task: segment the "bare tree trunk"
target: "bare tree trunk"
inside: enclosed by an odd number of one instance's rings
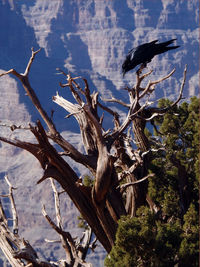
[[[89,88],[86,78],[77,77],[73,78],[62,71],[60,72],[66,77],[67,83],[59,86],[69,88],[76,103],[72,104],[67,100],[57,94],[53,97],[53,101],[65,109],[70,114],[66,117],[75,116],[80,128],[80,133],[85,150],[84,154],[80,152],[66,140],[62,136],[57,130],[53,121],[43,109],[34,91],[29,82],[28,76],[31,66],[36,55],[39,51],[32,51],[32,55],[28,63],[24,75],[19,73],[13,69],[1,74],[0,77],[8,74],[12,74],[19,79],[31,100],[46,124],[48,131],[44,129],[40,121],[37,121],[36,126],[30,125],[30,130],[34,135],[37,142],[33,143],[19,141],[0,136],[0,140],[28,151],[36,157],[44,170],[44,174],[38,182],[38,184],[48,178],[52,178],[56,180],[67,193],[79,211],[107,252],[109,252],[114,244],[118,220],[123,215],[128,215],[135,216],[137,209],[142,205],[146,204],[148,179],[148,166],[150,159],[149,154],[151,151],[150,143],[144,133],[146,121],[151,120],[154,116],[163,116],[168,109],[150,108],[151,101],[141,105],[140,100],[144,98],[147,94],[151,94],[155,88],[156,84],[170,77],[174,71],[157,81],[149,82],[145,88],[141,87],[142,80],[151,74],[151,72],[142,75],[138,71],[136,85],[132,88],[128,88],[130,103],[124,103],[123,101],[112,98],[106,101],[117,103],[127,108],[127,117],[120,123],[120,115],[98,101],[98,93],[91,94]],[[82,265],[86,266],[82,258],[79,257],[80,253],[76,252],[77,249],[69,233],[65,232],[60,224],[56,226],[50,219],[44,211],[43,211],[46,218],[55,230],[61,235],[63,243],[67,256],[74,266]],[[77,174],[62,157],[64,155],[70,157],[77,162],[83,165],[91,171],[93,182],[90,186],[85,186]],[[6,233],[3,234],[5,219],[1,210],[1,228],[0,245],[7,257],[13,262],[13,266],[23,266],[18,260],[16,261],[9,251],[10,237],[6,238]],[[114,117],[114,124],[113,129],[105,130],[103,126],[103,114],[100,119],[98,112],[99,107],[109,113]],[[35,266],[54,266],[47,263],[40,263],[34,258],[29,262],[34,262]],[[60,154],[50,142],[51,139],[63,150]],[[177,104],[182,97],[183,82],[178,99],[171,106],[171,107]],[[133,133],[135,138],[133,139],[127,128],[132,124]],[[78,84],[77,79],[81,80],[86,85],[84,89]],[[13,130],[21,128],[12,124],[11,129]],[[137,148],[131,145],[131,141],[135,141]],[[26,256],[18,253],[17,258]],[[24,243],[25,248],[30,247]],[[186,69],[185,68],[184,77],[185,78]],[[151,203],[150,198],[147,203]],[[126,183],[125,187],[122,186]]]

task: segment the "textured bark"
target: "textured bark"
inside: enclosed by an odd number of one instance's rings
[[[150,156],[151,145],[144,133],[145,125],[151,118],[165,114],[166,110],[148,107],[152,103],[141,104],[140,100],[144,98],[147,94],[151,94],[155,88],[156,84],[170,77],[175,70],[159,80],[153,82],[149,82],[144,89],[141,85],[142,81],[152,73],[150,72],[142,75],[141,71],[137,72],[137,78],[136,85],[131,88],[126,88],[129,95],[129,103],[125,103],[119,100],[113,98],[107,101],[117,103],[124,106],[128,109],[127,116],[121,124],[120,121],[120,115],[98,101],[98,93],[91,94],[89,88],[86,78],[77,77],[73,78],[62,71],[60,72],[66,77],[67,83],[60,86],[69,88],[76,103],[72,103],[57,94],[53,97],[53,101],[65,109],[70,114],[66,117],[75,116],[80,128],[80,133],[85,150],[84,154],[80,152],[66,140],[62,136],[57,130],[55,125],[52,120],[43,109],[36,95],[29,82],[28,75],[35,56],[39,51],[33,51],[24,74],[20,74],[13,69],[0,75],[12,74],[19,79],[25,89],[27,94],[38,111],[48,128],[48,132],[44,129],[40,121],[37,121],[36,126],[30,125],[30,131],[35,135],[36,143],[23,142],[19,140],[11,140],[5,137],[0,136],[0,140],[29,151],[38,159],[44,171],[43,175],[38,181],[39,184],[49,177],[55,179],[67,193],[79,211],[107,252],[110,252],[115,240],[118,219],[123,215],[128,215],[135,216],[138,207],[149,204],[153,210],[153,203],[147,195],[148,178],[147,173],[150,160]],[[70,266],[86,266],[80,258],[69,235],[63,230],[61,225],[55,226],[44,211],[44,215],[55,230],[61,235],[63,246],[66,252],[66,257],[72,262]],[[93,176],[93,183],[89,186],[85,186],[82,181],[75,172],[64,159],[61,155],[66,155],[89,169]],[[103,127],[103,115],[100,119],[98,112],[99,107],[105,111],[113,115],[114,121],[113,129],[105,131]],[[6,249],[10,243],[4,234],[0,239],[1,248],[4,249],[3,242],[7,242]],[[63,149],[62,153],[58,153],[54,146],[49,141],[52,140]],[[5,217],[1,211],[1,227],[5,227]],[[179,98],[172,105],[176,105],[181,98],[184,82],[181,87]],[[83,82],[86,88],[81,88],[77,81],[80,78]],[[9,251],[3,250],[8,258],[13,258]],[[130,133],[129,125],[132,125],[134,139]],[[131,140],[134,140],[136,144],[136,148],[132,146]],[[37,267],[38,261],[34,258],[32,261]],[[25,255],[18,254],[17,258],[25,257]],[[126,183],[126,186],[119,186],[121,182]],[[88,246],[81,257],[87,252]],[[15,130],[14,126],[11,130]]]
[[[18,267],[26,266],[28,264],[32,264],[29,266],[48,267],[53,267],[57,266],[48,262],[42,261],[39,260],[35,251],[29,243],[23,239],[16,233],[15,232],[10,230],[8,226],[8,220],[5,215],[3,207],[1,201],[0,204],[0,248],[4,254],[11,265],[11,266]],[[26,264],[25,265],[24,259],[28,263]]]
[[[185,214],[189,207],[189,201],[191,198],[191,197],[189,193],[188,187],[189,187],[187,171],[186,172],[185,166],[182,165],[180,160],[174,155],[172,155],[170,161],[176,166],[178,170],[178,178],[179,176],[178,182],[179,188],[180,202],[183,215],[184,214]]]
[[[3,223],[3,218],[1,213],[0,218],[0,248],[11,265],[11,266],[18,267],[24,266],[24,265],[20,260],[13,257],[12,243],[10,242],[13,240],[15,240],[15,244],[16,246],[16,242],[19,248],[20,242],[21,241],[17,241],[15,237],[11,233],[7,231],[7,223],[6,225],[4,221]],[[1,211],[0,212],[2,211],[2,208],[0,208]]]
[[[132,125],[134,136],[138,147],[141,152],[147,151],[149,148],[149,141],[144,132],[146,122],[143,119],[137,118],[133,120]],[[134,206],[132,206],[132,214],[135,215],[136,213],[137,208],[146,204],[147,190],[148,183],[149,182],[145,181],[135,186],[134,187]],[[150,158],[149,156],[150,155],[146,156],[144,161],[141,157],[138,161],[138,165],[137,169],[134,170],[132,177],[130,177],[130,182],[133,182],[139,180],[143,177],[145,177],[148,173],[148,166]],[[129,191],[132,189],[128,189]]]

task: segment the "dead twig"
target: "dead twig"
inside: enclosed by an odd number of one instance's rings
[[[172,76],[175,71],[175,67],[169,74],[163,77],[162,78],[155,81],[149,81],[149,82],[146,87],[144,91],[143,91],[139,97],[139,99],[143,98],[145,94],[146,95],[148,93],[151,87],[167,79],[171,76]]]
[[[30,127],[26,127],[21,125],[18,126],[14,124],[9,125],[6,123],[0,123],[1,128],[2,127],[6,127],[11,129],[11,131],[13,131],[17,129],[30,130]]]
[[[39,53],[41,49],[38,49],[36,52],[32,47],[32,54],[30,58],[24,73],[22,74],[18,73],[15,69],[12,69],[6,72],[0,74],[0,78],[1,77],[8,74],[12,74],[18,78],[21,82],[27,94],[36,108],[43,119],[47,125],[52,135],[57,135],[57,131],[54,124],[53,123],[49,117],[46,112],[43,108],[37,96],[31,86],[29,82],[28,76],[30,71],[31,66],[37,53]]]
[[[101,98],[102,101],[106,102],[117,103],[125,107],[129,108],[130,106],[130,104],[128,104],[120,100],[113,97],[109,98],[111,99]]]
[[[150,108],[149,111],[152,115],[151,117],[147,118],[144,119],[146,120],[150,120],[157,116],[161,116],[165,114],[167,111],[171,109],[178,104],[178,101],[179,103],[182,98],[183,100],[182,94],[183,96],[183,91],[186,79],[187,68],[187,64],[186,63],[183,74],[183,78],[180,89],[178,97],[170,106],[163,108]]]
[[[13,218],[13,232],[16,236],[18,233],[18,217],[17,213],[16,206],[13,194],[13,190],[15,190],[18,188],[13,187],[9,180],[7,175],[4,176],[6,177],[4,177],[9,187],[9,196],[8,194],[11,203],[11,207]]]
[[[126,183],[119,186],[117,187],[120,188],[120,192],[123,193],[126,189],[127,187],[132,186],[133,186],[146,180],[149,178],[153,177],[154,176],[156,175],[152,173],[148,175],[141,179],[134,182]]]

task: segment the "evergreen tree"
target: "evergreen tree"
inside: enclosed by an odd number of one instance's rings
[[[148,170],[156,175],[149,179],[148,190],[149,195],[159,208],[159,212],[156,214],[147,207],[143,206],[138,210],[136,216],[131,218],[127,216],[122,217],[119,222],[119,226],[117,232],[115,245],[105,260],[106,267],[146,266],[198,266],[198,204],[199,152],[199,99],[195,97],[191,97],[190,103],[185,102],[178,106],[173,107],[169,112],[162,117],[157,118],[151,123],[155,126],[153,135],[146,129],[146,133],[149,139],[153,140],[152,135],[156,136],[155,148],[162,145],[163,149],[156,152],[152,152],[152,160]],[[159,108],[170,106],[170,101],[166,99],[161,99],[158,104]]]

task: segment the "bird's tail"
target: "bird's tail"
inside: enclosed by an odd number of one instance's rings
[[[166,51],[173,49],[176,49],[180,47],[181,46],[172,46],[170,47],[165,47]]]
[[[178,40],[176,38],[174,39],[172,39],[168,41],[158,44],[156,45],[159,45],[161,47],[165,47],[171,44],[176,40]]]
[[[176,49],[181,46],[167,46],[173,43],[176,39],[172,39],[171,40],[155,45],[157,46],[156,49],[156,53],[157,55],[168,51],[169,50]]]
[[[169,47],[162,47],[157,49],[156,54],[156,55],[164,53],[170,50],[176,49],[181,46],[171,46]]]

